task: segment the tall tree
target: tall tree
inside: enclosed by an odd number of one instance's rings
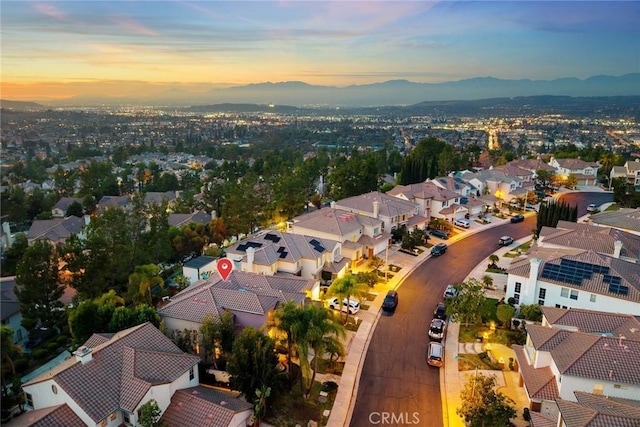
[[[209,355],[213,356],[214,365],[218,366],[218,359],[226,360],[227,356],[232,350],[234,338],[235,326],[234,317],[233,313],[229,311],[225,311],[220,317],[214,317],[212,313],[206,314],[199,330],[204,349],[205,363]]]
[[[140,305],[144,304],[148,305],[152,305],[152,290],[156,287],[164,288],[164,281],[160,275],[160,269],[156,264],[136,265],[134,271],[129,277],[129,282],[127,296],[127,301],[136,305]]]
[[[277,309],[273,313],[271,320],[271,328],[284,334],[287,347],[287,367],[289,374],[289,389],[292,385],[291,355],[294,346],[297,342],[299,325],[302,323],[301,312],[297,304],[293,301],[287,301]]]
[[[22,354],[23,350],[21,346],[14,343],[14,332],[12,328],[4,324],[0,326],[0,334],[1,340],[0,345],[0,349],[2,356],[2,367],[1,371],[2,387],[2,396],[6,396],[7,392],[8,380],[14,376],[16,372],[14,361],[14,358]]]
[[[475,322],[480,315],[480,309],[485,300],[482,281],[472,278],[467,281],[454,285],[456,291],[456,295],[446,299],[446,313],[451,316],[454,321],[464,321],[465,325],[468,325],[470,321]]]
[[[496,380],[494,376],[486,376],[479,374],[474,376],[467,374],[467,380],[460,394],[462,402],[460,407],[456,409],[456,413],[465,420],[466,424],[472,427],[508,426],[511,420],[516,414],[513,400],[501,393],[495,391],[496,384]]]
[[[354,297],[362,301],[370,289],[367,283],[359,282],[357,276],[349,274],[335,280],[327,290],[326,296],[337,296],[339,300],[339,305],[341,305],[342,300],[346,298],[348,300]],[[345,309],[344,325],[348,324],[349,315],[349,311]],[[342,309],[340,313],[343,313]]]
[[[20,307],[23,318],[22,325],[30,332],[39,327],[52,329],[61,327],[64,316],[64,305],[60,300],[66,286],[59,281],[58,258],[57,252],[54,246],[46,240],[36,240],[27,250],[17,267],[15,294],[20,302]]]

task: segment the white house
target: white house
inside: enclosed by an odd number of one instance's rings
[[[514,298],[516,305],[533,304],[563,308],[577,308],[591,310],[608,310],[640,316],[640,265],[589,250],[579,249],[543,248],[534,246],[527,255],[515,259],[507,270],[508,274],[506,296]]]
[[[597,162],[589,162],[579,159],[557,159],[553,156],[550,160],[549,165],[553,167],[556,170],[556,174],[566,177],[571,174],[576,177],[579,185],[583,185],[592,186],[597,184],[597,173],[600,166]]]
[[[447,218],[451,220],[463,217],[467,213],[467,209],[462,205],[462,195],[448,189],[443,186],[439,186],[432,182],[425,182],[407,185],[400,185],[395,187],[386,193],[390,196],[415,203],[419,206],[419,215],[426,218],[427,222],[434,218]]]
[[[103,335],[95,334],[75,352],[75,356],[23,385],[27,409],[37,413],[21,415],[32,420],[35,415],[45,417],[47,413],[65,406],[56,416],[56,420],[44,425],[87,426],[104,426],[138,425],[138,409],[154,398],[162,412],[168,409],[175,391],[197,386],[199,382],[197,365],[200,358],[183,352],[170,340],[149,322],[113,334]]]
[[[216,258],[208,256],[199,256],[187,262],[183,265],[183,276],[188,279],[190,284],[192,284],[209,277],[217,271],[216,264],[218,260]]]
[[[637,188],[640,187],[640,159],[637,158],[633,161],[628,161],[622,166],[614,166],[610,173],[610,179],[618,178],[622,178],[626,179],[628,184],[632,185]]]

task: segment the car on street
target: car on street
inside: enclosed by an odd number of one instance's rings
[[[446,311],[445,304],[441,302],[439,302],[434,312],[434,317],[437,319],[446,320],[447,314],[446,316]]]
[[[453,297],[457,295],[457,290],[455,289],[453,285],[448,285],[444,292],[443,296],[445,299]]]
[[[449,235],[446,231],[441,230],[437,229],[431,229],[429,232],[429,234],[436,237],[444,240],[448,239]]]
[[[513,238],[509,236],[502,236],[499,240],[498,244],[501,246],[507,246],[513,243]]]
[[[592,204],[594,203],[588,205],[587,210],[588,212],[592,212],[592,211],[596,210],[596,204]]]
[[[386,295],[383,301],[382,306],[382,310],[386,312],[395,312],[396,309],[398,304],[398,295],[397,291],[393,290],[389,290]]]
[[[445,253],[447,249],[447,245],[444,243],[438,243],[431,248],[431,255],[434,256],[439,256]]]
[[[439,342],[443,340],[445,335],[446,323],[443,319],[433,319],[430,325],[428,334],[430,339],[434,341],[438,341]]]
[[[346,298],[343,299],[341,307],[339,307],[338,299],[339,298],[335,297],[328,300],[329,307],[335,310],[340,309],[345,312],[348,310],[349,314],[354,314],[358,313],[360,309],[360,305],[358,301],[351,299],[347,300]]]
[[[440,342],[431,341],[428,346],[427,353],[427,363],[432,366],[438,367],[442,367],[444,363],[444,347]]]
[[[511,216],[510,222],[512,223],[516,223],[523,222],[525,218],[524,217],[522,214],[518,214],[512,217]]]

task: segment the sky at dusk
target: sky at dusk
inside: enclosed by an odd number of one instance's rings
[[[433,83],[485,76],[507,79],[548,80],[565,77],[585,78],[603,74],[617,76],[640,71],[640,2],[636,1],[439,1],[180,1],[2,1],[1,6],[1,98],[6,99],[41,100],[83,95],[145,95],[175,89],[199,93],[215,88],[263,82],[302,81],[312,84],[340,86],[371,83],[397,79]]]

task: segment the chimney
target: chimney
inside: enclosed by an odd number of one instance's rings
[[[247,263],[247,270],[245,271],[252,272],[253,272],[253,266],[255,253],[255,249],[252,247],[250,247],[246,249]]]
[[[614,250],[613,257],[618,258],[620,258],[620,256],[623,244],[620,240],[614,242]]]
[[[92,349],[88,347],[84,346],[80,346],[74,353],[76,357],[76,360],[81,362],[83,365],[91,361],[92,359]]]
[[[530,260],[530,264],[529,285],[531,286],[535,286],[539,272],[540,265],[541,263],[541,259],[537,258],[533,258]]]
[[[377,219],[379,216],[379,202],[378,200],[374,200],[373,203],[373,217]]]

